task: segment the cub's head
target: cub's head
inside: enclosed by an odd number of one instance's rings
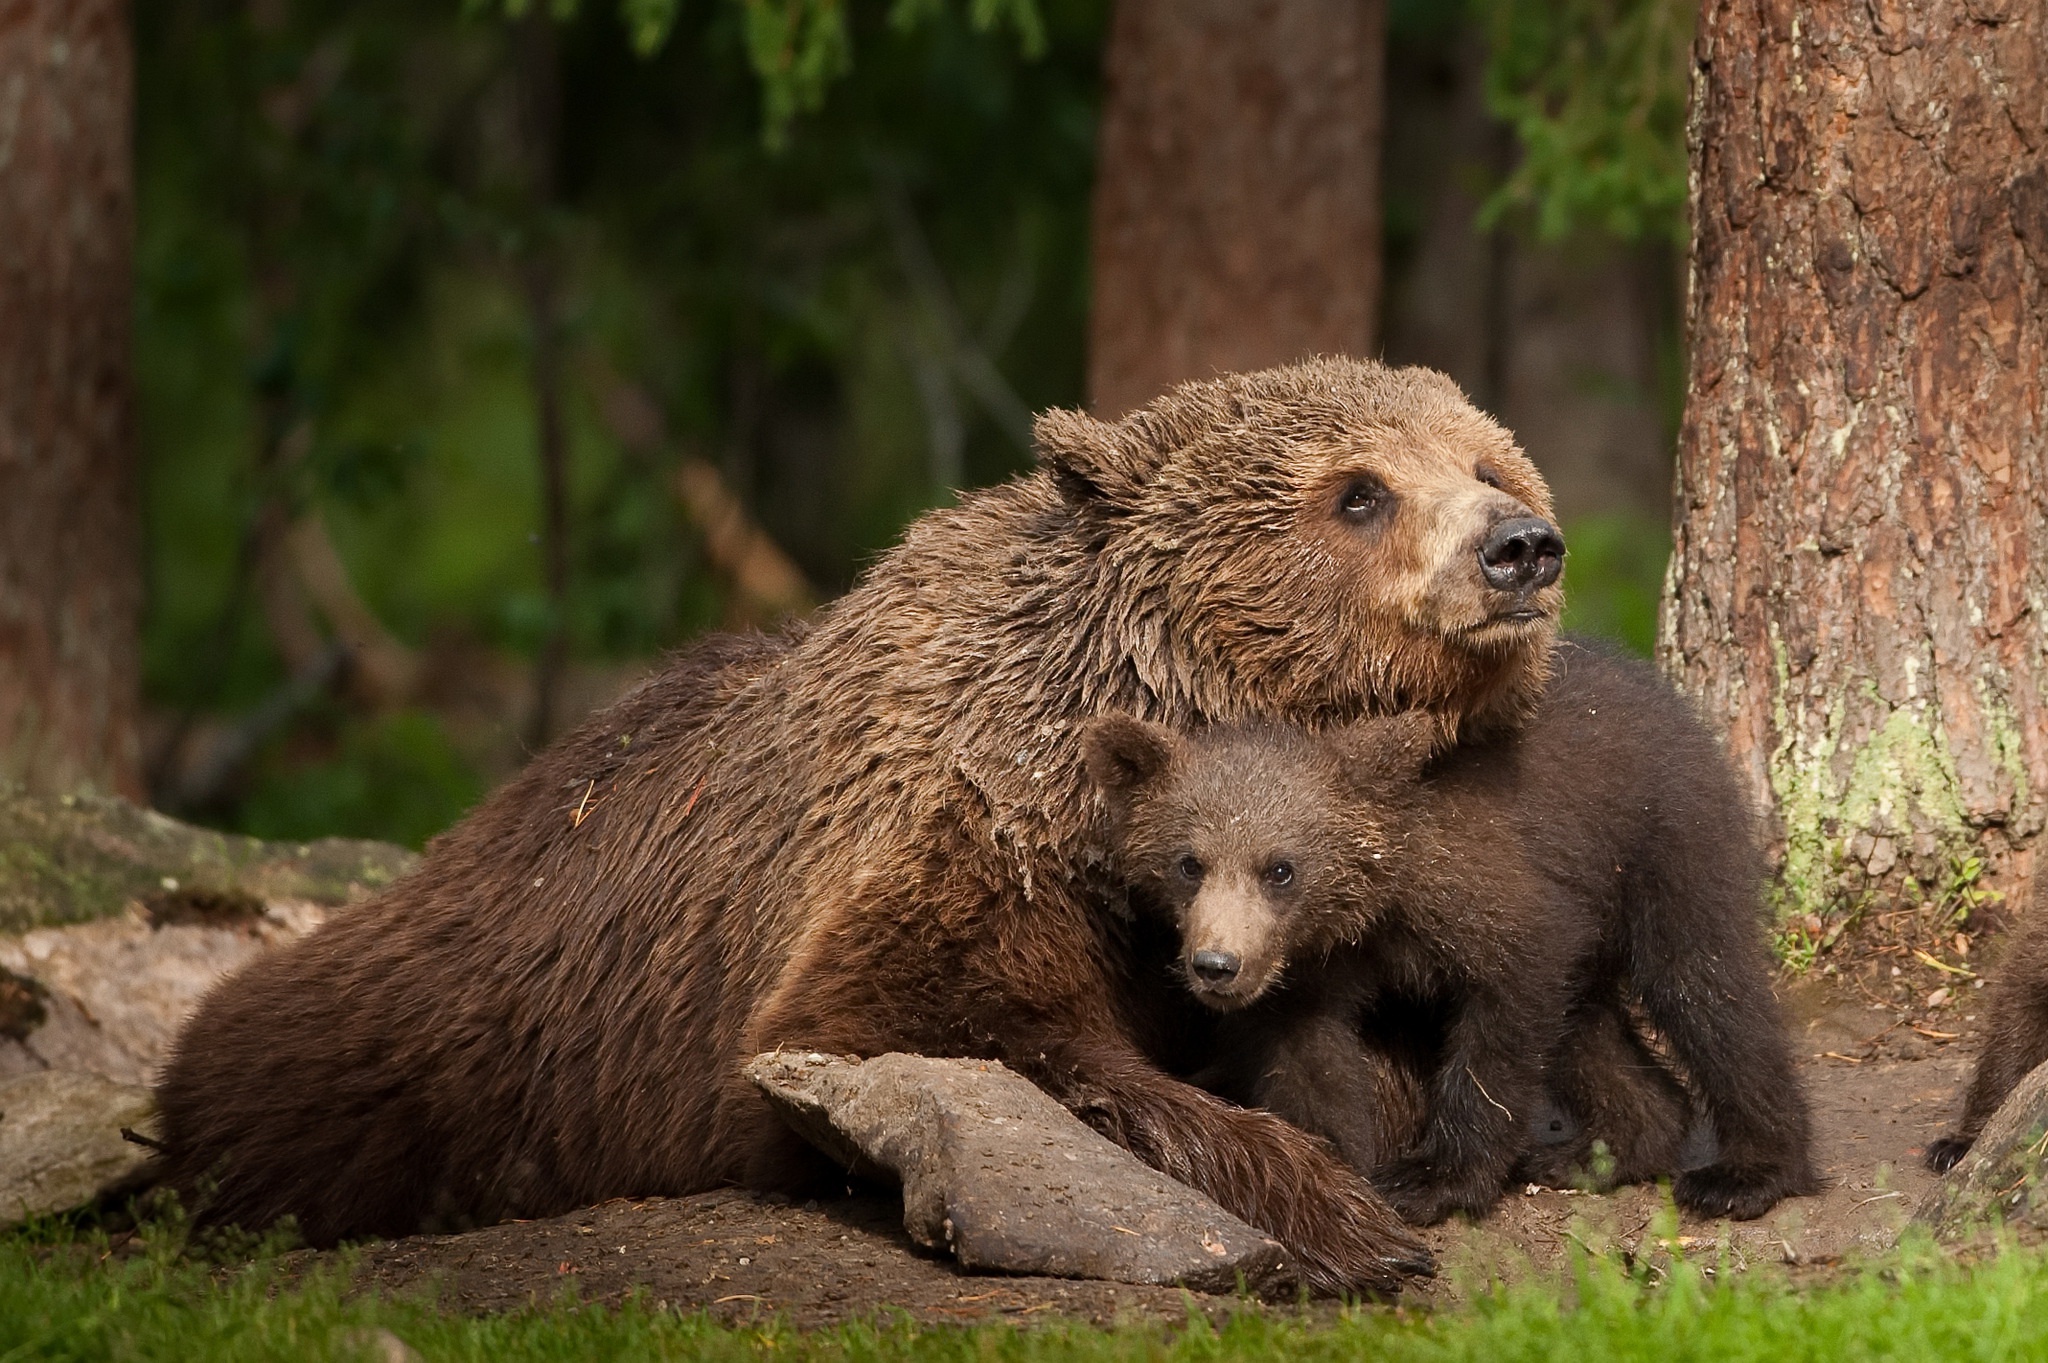
[[[1104,564],[1103,580],[1131,598],[1121,615],[1140,674],[1157,693],[1178,687],[1196,712],[1222,720],[1262,714],[1337,720],[1417,708],[1433,713],[1443,739],[1523,717],[1543,685],[1559,612],[1564,549],[1543,478],[1502,427],[1470,405],[1450,379],[1431,370],[1325,359],[1183,385],[1114,424],[1059,410],[1040,417],[1036,432],[1041,458]]]
[[[1395,900],[1410,826],[1422,798],[1420,781],[1432,749],[1434,726],[1426,715],[1411,714],[1367,721],[1323,736],[1280,725],[1219,726],[1182,733],[1122,715],[1092,720],[1081,735],[1088,772],[1109,806],[1119,869],[1140,903],[1171,914],[1180,932],[1182,969],[1194,994],[1214,1008],[1234,1009],[1256,1000],[1280,979],[1290,959],[1362,937]]]

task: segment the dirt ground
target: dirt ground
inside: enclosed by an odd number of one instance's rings
[[[1240,1309],[1333,1311],[1332,1304],[1272,1307],[1166,1289],[1052,1279],[971,1275],[908,1242],[895,1195],[867,1190],[832,1202],[802,1204],[740,1192],[606,1204],[554,1219],[376,1244],[359,1249],[358,1282],[400,1292],[431,1286],[444,1306],[467,1312],[499,1312],[552,1301],[567,1291],[589,1301],[615,1301],[636,1290],[671,1309],[705,1309],[733,1323],[779,1316],[803,1328],[827,1325],[896,1308],[925,1323],[1066,1318],[1104,1324],[1135,1317],[1183,1321],[1191,1307],[1217,1318]],[[1817,1128],[1817,1153],[1828,1185],[1821,1195],[1788,1201],[1757,1223],[1689,1222],[1679,1228],[1682,1250],[1713,1260],[1723,1252],[1735,1271],[1790,1264],[1803,1276],[1885,1247],[1934,1180],[1920,1165],[1920,1151],[1949,1119],[1976,1047],[1967,998],[1934,1025],[1841,986],[1804,985],[1786,999]],[[1511,1193],[1484,1222],[1443,1225],[1427,1233],[1442,1263],[1437,1279],[1416,1284],[1404,1298],[1417,1305],[1453,1303],[1496,1274],[1513,1277],[1557,1271],[1573,1242],[1653,1253],[1651,1222],[1661,1202],[1653,1189],[1633,1188],[1608,1196],[1532,1188]]]

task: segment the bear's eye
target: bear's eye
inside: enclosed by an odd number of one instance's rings
[[[1273,863],[1266,871],[1266,878],[1269,883],[1277,888],[1283,888],[1291,884],[1295,878],[1295,869],[1290,862],[1282,860]]]
[[[1198,858],[1190,854],[1182,857],[1178,863],[1177,870],[1182,877],[1191,881],[1197,881],[1202,878],[1204,871],[1204,866]]]
[[[1504,490],[1504,483],[1498,472],[1488,464],[1481,462],[1475,468],[1475,476],[1478,481],[1487,486],[1496,490]]]
[[[1371,475],[1359,475],[1347,481],[1339,495],[1337,508],[1340,518],[1354,524],[1368,524],[1380,518],[1393,504],[1393,495],[1381,480]]]

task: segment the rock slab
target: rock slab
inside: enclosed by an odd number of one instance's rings
[[[758,1055],[745,1070],[793,1129],[852,1171],[893,1175],[903,1184],[904,1228],[919,1244],[951,1252],[967,1269],[1145,1284],[1175,1284],[1202,1291],[1278,1291],[1294,1281],[1283,1247],[1194,1190],[1169,1179],[1087,1127],[1030,1082],[996,1062],[889,1054],[861,1061],[798,1051]]]
[[[2048,1062],[2026,1075],[1994,1114],[1969,1152],[1947,1173],[1916,1210],[1912,1223],[1930,1229],[1938,1241],[1951,1244],[1971,1240],[1993,1223],[2035,1232],[2048,1231],[2048,1196],[2042,1193],[2044,1161],[2048,1161]]]
[[[48,1070],[0,1083],[0,1226],[66,1210],[136,1186],[145,1181],[151,1152],[121,1136],[123,1125],[149,1135],[155,1128],[150,1092],[138,1086],[119,1084],[93,1074]]]

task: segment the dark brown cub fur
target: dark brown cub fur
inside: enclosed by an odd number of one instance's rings
[[[1099,720],[1087,733],[1090,767],[1120,822],[1122,864],[1143,897],[1175,915],[1190,988],[1213,1007],[1246,1010],[1228,1027],[1215,1079],[1331,1140],[1411,1219],[1490,1208],[1515,1168],[1555,1180],[1602,1138],[1616,1151],[1615,1178],[1677,1173],[1687,1121],[1683,1094],[1622,1013],[1636,1003],[1669,1042],[1719,1146],[1711,1163],[1678,1174],[1674,1195],[1691,1211],[1750,1217],[1813,1185],[1807,1116],[1771,993],[1759,899],[1763,870],[1747,812],[1723,757],[1687,707],[1646,667],[1566,644],[1545,700],[1522,733],[1432,757],[1424,721],[1379,718],[1320,736],[1271,726],[1228,726],[1184,735],[1121,717]]]
[[[2048,876],[2038,876],[2028,914],[2016,928],[1988,988],[1986,1040],[1967,1094],[1963,1114],[1954,1132],[1931,1143],[1925,1155],[1929,1167],[1939,1172],[1949,1170],[1973,1146],[1985,1125],[2022,1078],[2048,1059]]]
[[[1265,717],[1301,724],[1419,706],[1446,740],[1512,728],[1542,690],[1560,598],[1546,490],[1508,436],[1438,374],[1333,359],[1187,385],[1113,425],[1062,412],[1040,418],[1041,469],[926,516],[800,639],[719,645],[731,658],[693,656],[552,748],[439,842],[409,880],[223,985],[199,1010],[159,1091],[174,1175],[218,1183],[208,1216],[256,1226],[291,1213],[315,1243],[442,1222],[550,1214],[610,1196],[801,1185],[824,1167],[740,1075],[746,1057],[781,1046],[868,1055],[894,1050],[1003,1059],[1127,1148],[1278,1236],[1318,1288],[1391,1288],[1429,1257],[1398,1217],[1317,1139],[1171,1078],[1145,1051],[1156,1025],[1131,975],[1130,925],[1107,865],[1107,827],[1080,767],[1079,726],[1096,713],[1129,710],[1175,725]]]

